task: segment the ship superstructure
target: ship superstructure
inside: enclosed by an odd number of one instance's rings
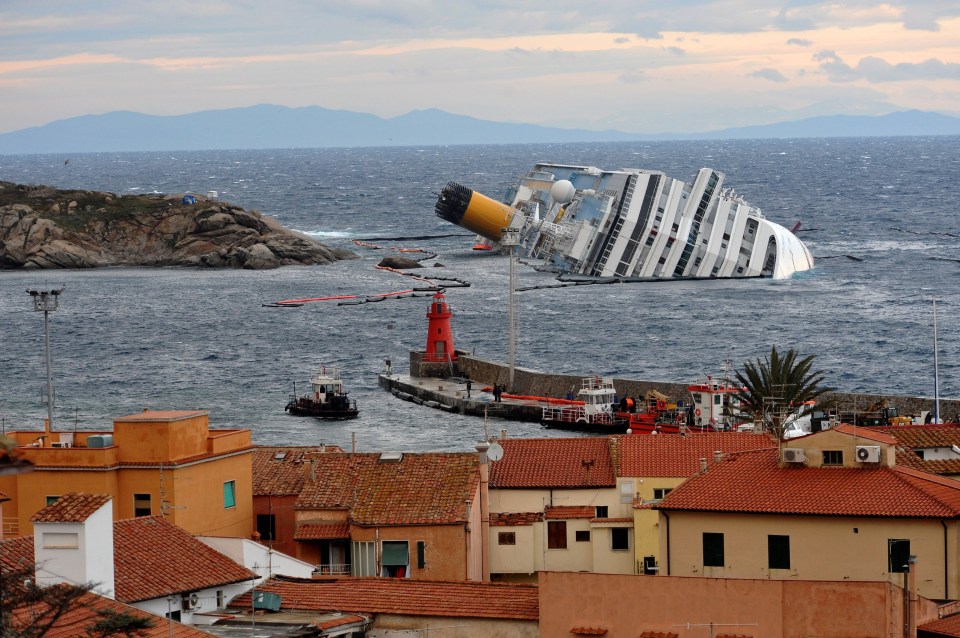
[[[812,268],[815,262],[808,249],[791,231],[764,218],[760,210],[723,185],[725,174],[710,168],[701,168],[692,184],[670,177],[661,172],[642,169],[602,170],[595,167],[541,163],[519,180],[502,203],[450,181],[437,199],[436,215],[476,233],[496,246],[504,229],[520,229],[519,254],[529,259],[540,260],[555,271],[599,277],[648,278],[718,278],[763,276],[781,279]]]

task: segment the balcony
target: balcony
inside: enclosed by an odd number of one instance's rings
[[[316,579],[321,579],[330,577],[351,576],[351,564],[333,563],[329,563],[325,564],[316,565],[312,574],[312,577]]]

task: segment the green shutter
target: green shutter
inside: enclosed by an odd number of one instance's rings
[[[228,481],[224,483],[224,508],[236,507],[235,488],[235,481]]]
[[[382,564],[392,566],[407,565],[409,561],[408,544],[406,541],[383,541],[382,546]]]

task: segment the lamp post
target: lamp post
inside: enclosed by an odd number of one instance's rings
[[[519,242],[520,230],[516,228],[501,228],[500,244],[509,250],[509,277],[508,318],[509,322],[508,331],[508,356],[509,370],[508,387],[510,391],[514,391],[516,336],[515,297],[515,266],[514,261],[515,249]]]
[[[45,351],[47,382],[47,420],[45,430],[47,437],[45,444],[49,442],[49,436],[53,428],[53,399],[52,368],[49,333],[49,313],[57,310],[59,295],[63,292],[64,288],[47,291],[31,290],[26,291],[33,299],[35,311],[42,311],[44,316]]]

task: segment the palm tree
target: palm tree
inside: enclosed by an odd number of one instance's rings
[[[736,378],[741,389],[738,394],[741,410],[752,415],[755,422],[761,422],[778,437],[782,440],[786,415],[799,410],[798,417],[813,410],[804,404],[834,389],[821,385],[825,374],[821,371],[811,371],[814,355],[800,359],[798,354],[792,347],[782,357],[776,347],[772,346],[770,355],[763,361],[758,358],[755,362],[745,362],[743,371],[736,371]]]

